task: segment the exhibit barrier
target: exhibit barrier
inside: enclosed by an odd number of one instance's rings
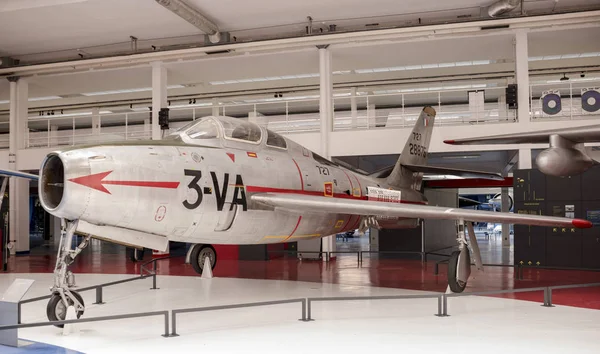
[[[444,294],[436,294],[410,295],[400,295],[378,296],[359,296],[337,297],[321,297],[307,298],[306,321],[315,321],[312,317],[312,310],[311,303],[314,302],[345,301],[370,300],[386,300],[409,299],[419,299],[438,298],[438,312],[435,316],[444,316],[445,309],[443,305]]]
[[[0,331],[4,330],[26,328],[40,327],[57,325],[72,324],[91,322],[95,322],[125,319],[158,316],[164,316],[164,332],[163,337],[169,337],[169,313],[168,309],[163,311],[159,311],[136,313],[116,315],[86,318],[69,320],[57,321],[41,322],[21,324],[0,326]]]
[[[312,317],[312,302],[348,301],[377,300],[420,299],[437,298],[437,310],[436,317],[448,317],[448,298],[454,298],[468,296],[483,296],[516,293],[542,291],[544,295],[543,307],[554,307],[552,300],[552,290],[588,287],[599,287],[600,283],[588,283],[586,284],[577,284],[515,289],[460,293],[438,293],[407,295],[327,297],[298,298],[226,305],[179,309],[171,310],[172,318],[172,332],[169,333],[169,310],[107,316],[79,319],[59,321],[30,323],[0,326],[0,331],[13,329],[37,327],[65,324],[72,324],[115,320],[155,316],[164,316],[164,332],[163,337],[177,337],[177,314],[197,312],[266,306],[294,303],[302,303],[302,315],[299,320],[304,322],[315,321]]]
[[[302,316],[300,321],[307,321],[306,314],[306,310],[307,298],[297,298],[295,299],[278,300],[261,302],[245,303],[228,305],[224,305],[204,307],[191,308],[172,310],[172,331],[171,336],[179,336],[176,332],[177,327],[176,323],[177,319],[177,314],[186,313],[196,312],[211,311],[231,309],[241,308],[245,308],[263,306],[267,306],[283,304],[295,303],[300,302],[302,306]]]
[[[140,276],[120,280],[91,286],[79,289],[77,289],[77,292],[83,292],[91,290],[96,290],[96,301],[92,304],[104,304],[103,299],[103,288],[110,286],[117,285],[147,278],[152,277],[153,283],[151,290],[156,290],[157,288],[156,272],[157,268],[156,262],[165,259],[172,257],[160,257],[152,260],[141,265],[140,270]],[[21,308],[23,304],[49,299],[52,297],[52,294],[21,300],[18,304],[18,323],[21,324]],[[153,264],[152,272],[145,267],[149,264]],[[147,275],[143,273],[147,271]]]

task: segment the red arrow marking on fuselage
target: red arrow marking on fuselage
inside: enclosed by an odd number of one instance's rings
[[[112,194],[103,186],[106,184],[113,185],[132,186],[156,188],[161,188],[174,189],[179,186],[179,182],[142,181],[107,181],[103,179],[113,171],[104,172],[70,179],[69,181],[94,189],[108,194]]]

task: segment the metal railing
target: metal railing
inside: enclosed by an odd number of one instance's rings
[[[105,321],[154,316],[164,316],[164,332],[163,337],[171,337],[178,336],[177,329],[177,314],[210,311],[277,305],[293,303],[302,303],[302,315],[299,320],[305,322],[315,321],[312,315],[312,302],[350,301],[379,300],[416,299],[424,299],[437,298],[437,317],[448,317],[448,298],[454,298],[466,296],[479,296],[542,291],[544,295],[542,307],[554,307],[552,300],[553,290],[587,287],[598,287],[600,283],[588,283],[582,284],[560,285],[541,287],[460,293],[438,293],[406,295],[359,296],[317,297],[287,299],[247,303],[180,309],[171,310],[172,318],[172,332],[169,334],[168,310],[162,311],[135,313],[70,320],[21,324],[0,326],[0,330],[37,327],[55,325]]]
[[[474,111],[466,104],[456,104],[457,94],[462,101],[469,88],[446,89],[439,87],[432,90],[425,88],[410,90],[390,90],[368,94],[364,92],[353,96],[348,92],[339,92],[334,94],[333,131],[412,127],[423,106],[429,104],[437,109],[436,125],[462,125],[516,122],[515,110],[507,110],[505,103],[486,103],[479,111]],[[135,108],[135,112],[117,113],[101,108],[99,114],[95,115],[91,112],[70,113],[42,116],[29,117],[28,124],[29,131],[25,133],[26,148],[31,148],[78,145],[78,144],[130,140],[147,139],[151,137],[151,129],[148,108]],[[227,102],[218,103],[213,107],[213,101],[201,102],[187,105],[183,104],[170,106],[169,116],[171,121],[171,128],[175,129],[195,119],[214,114],[247,117],[251,114],[257,122],[276,132],[285,133],[316,132],[320,130],[319,97],[315,95],[252,99],[231,99]],[[503,91],[505,87],[487,87],[484,91],[498,90]],[[398,108],[377,108],[393,106]],[[0,144],[3,137],[0,133]]]
[[[163,311],[135,313],[87,318],[78,319],[57,321],[41,322],[11,325],[0,326],[0,331],[4,330],[26,328],[49,326],[57,325],[72,324],[91,322],[95,322],[115,320],[135,318],[155,316],[164,316],[164,332],[163,337],[169,337],[169,323],[168,321],[169,313],[168,309]]]
[[[104,304],[103,299],[103,288],[110,286],[117,285],[147,278],[152,277],[153,281],[153,286],[149,289],[154,290],[158,289],[156,285],[157,281],[156,279],[157,275],[156,271],[157,269],[156,262],[171,257],[163,257],[159,258],[156,258],[141,265],[140,272],[140,276],[100,284],[82,288],[75,291],[79,292],[83,292],[91,290],[96,290],[96,301],[92,304]],[[21,300],[18,304],[18,323],[21,324],[21,310],[22,304],[26,304],[43,300],[49,299],[54,295],[50,294],[48,295]],[[145,267],[149,264],[153,264],[153,268],[151,272]],[[147,275],[143,273],[147,271]]]
[[[262,306],[268,306],[284,304],[295,303],[301,303],[302,309],[301,321],[307,321],[306,315],[306,311],[307,299],[303,298],[292,299],[278,300],[258,302],[248,303],[244,303],[228,305],[224,305],[204,307],[189,308],[172,310],[172,331],[171,336],[178,336],[177,331],[176,333],[177,327],[176,323],[177,321],[177,314],[196,312],[212,311],[221,310],[243,308],[255,307]]]
[[[306,321],[315,321],[312,317],[312,309],[311,302],[347,301],[368,300],[385,300],[408,299],[419,299],[438,298],[438,312],[435,316],[442,316],[444,311],[443,304],[443,294],[425,294],[421,295],[417,294],[418,295],[397,295],[375,296],[369,296],[325,297],[319,297],[307,298],[307,308]]]

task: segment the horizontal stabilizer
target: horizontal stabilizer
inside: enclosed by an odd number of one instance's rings
[[[543,144],[548,143],[551,135],[559,135],[565,139],[572,141],[574,143],[579,143],[600,142],[600,126],[596,125],[562,129],[557,129],[520,133],[496,135],[471,138],[445,140],[444,143],[454,145],[474,145],[497,144]]]
[[[407,165],[405,164],[402,166],[414,172],[419,172],[429,174],[451,175],[460,177],[469,178],[478,178],[485,179],[496,180],[500,181],[505,179],[499,174],[490,172],[468,170],[462,169],[456,169],[444,167],[431,166],[427,165]]]

